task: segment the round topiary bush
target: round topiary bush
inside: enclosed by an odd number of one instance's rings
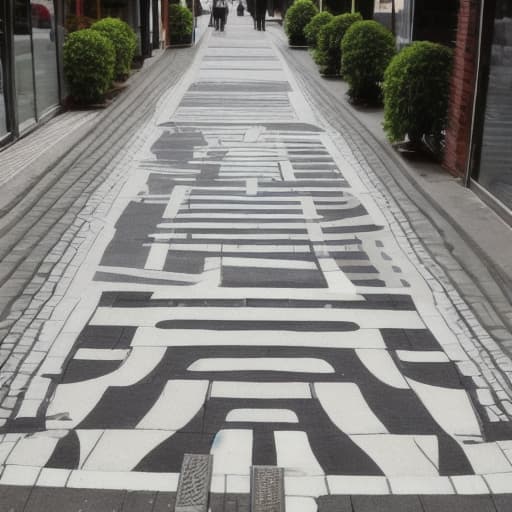
[[[94,23],[90,28],[101,33],[110,39],[114,47],[116,59],[115,66],[115,78],[119,80],[125,80],[129,74],[132,62],[137,45],[137,38],[135,33],[127,23],[117,18],[104,18]]]
[[[100,32],[92,29],[85,29],[71,33],[67,37],[63,49],[64,74],[70,95],[78,104],[89,104],[102,101],[104,96],[111,84],[114,76],[115,56],[115,51],[111,41]]]
[[[319,32],[322,26],[323,26],[332,20],[333,16],[330,12],[326,11],[322,11],[315,15],[308,24],[304,27],[304,34],[307,44],[315,49],[317,46],[317,40]]]
[[[310,0],[296,0],[288,9],[285,16],[285,31],[288,37],[289,43],[292,46],[305,46],[307,43],[304,33],[304,28],[318,12],[316,5]]]
[[[356,22],[348,28],[342,40],[341,47],[342,54],[341,73],[349,85],[348,93],[351,99],[356,102],[364,102],[374,104],[380,104],[382,97],[381,85],[384,77],[384,73],[395,52],[395,40],[393,34],[380,23],[370,20]]]
[[[315,55],[315,61],[319,64],[321,73],[327,75],[339,75],[341,63],[341,41],[348,28],[354,23],[363,19],[359,13],[345,13],[345,14],[334,16],[331,21],[322,26],[319,32],[317,42],[317,49]]]
[[[384,128],[390,142],[403,141],[406,135],[413,144],[420,144],[424,136],[429,136],[437,145],[441,142],[446,124],[449,93],[449,86],[452,64],[452,50],[442,45],[425,41],[417,41],[401,50],[391,61],[385,72],[383,85],[384,97]]]
[[[191,11],[186,7],[176,4],[169,4],[169,22],[170,44],[189,44],[192,42],[193,22],[193,16]]]

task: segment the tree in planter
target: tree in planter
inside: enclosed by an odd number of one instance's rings
[[[102,101],[113,80],[116,57],[114,46],[108,38],[98,31],[90,29],[84,29],[72,33],[67,36],[63,49],[64,74],[70,95],[78,104],[90,104],[97,103]]]
[[[285,17],[285,31],[288,37],[289,43],[292,46],[303,46],[307,44],[304,32],[305,27],[318,12],[316,5],[310,0],[297,0],[287,9]]]
[[[193,22],[193,16],[191,11],[186,7],[172,3],[169,6],[169,26],[170,40],[171,44],[189,44],[192,42]]]
[[[330,12],[326,11],[322,11],[315,15],[308,24],[304,27],[304,34],[307,44],[315,49],[317,46],[317,41],[320,29],[327,23],[332,20],[333,16]]]
[[[315,61],[320,67],[320,72],[324,75],[333,75],[337,76],[340,74],[341,58],[341,41],[347,30],[350,26],[357,21],[361,21],[363,17],[357,12],[355,13],[345,13],[334,17],[320,29],[317,40],[318,42],[315,54]]]
[[[381,24],[371,20],[356,22],[347,29],[341,44],[342,58],[341,73],[349,85],[348,95],[354,102],[361,103],[380,104],[382,100],[382,91],[381,87],[384,77],[384,73],[395,52],[395,40],[393,34]]]
[[[137,45],[137,38],[135,33],[127,23],[117,18],[104,18],[92,24],[91,29],[98,31],[110,39],[114,47],[116,56],[115,69],[115,78],[118,80],[124,80],[129,76],[131,65]]]
[[[425,136],[432,140],[438,149],[443,138],[443,133],[446,126],[449,94],[449,87],[452,65],[452,50],[442,45],[426,41],[416,41],[403,49],[393,58],[385,72],[383,85],[384,97],[384,129],[388,138],[392,142],[404,141],[406,135],[413,145],[420,146]]]

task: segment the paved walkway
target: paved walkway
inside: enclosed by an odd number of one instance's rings
[[[253,31],[251,18],[230,16],[225,33],[208,33],[195,62],[176,87],[161,96],[156,113],[127,144],[106,182],[100,184],[79,213],[80,222],[62,236],[69,245],[47,280],[45,320],[13,346],[21,365],[9,372],[9,394],[4,398],[1,444],[0,509],[28,512],[58,510],[172,510],[184,453],[213,454],[212,512],[247,510],[251,465],[269,465],[283,467],[288,512],[389,510],[430,511],[510,510],[512,493],[511,362],[480,326],[440,268],[426,263],[426,252],[396,203],[380,185],[371,168],[362,166],[345,137],[312,111],[294,77],[267,34]]]

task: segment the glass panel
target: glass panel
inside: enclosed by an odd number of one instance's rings
[[[34,58],[37,107],[39,117],[47,110],[59,102],[58,76],[56,52],[55,21],[55,14],[53,0],[31,0],[32,35],[33,53]]]
[[[15,73],[18,120],[21,131],[30,124],[35,121],[35,108],[33,78],[33,66],[32,49],[30,27],[30,5],[28,0],[15,0],[14,37]]]
[[[0,6],[0,139],[8,133],[7,125],[5,88],[7,87],[6,80],[5,66],[6,46],[5,19],[5,11],[4,13],[5,6],[3,2]]]
[[[512,5],[509,0],[497,0],[491,55],[491,61],[487,93],[482,145],[479,176],[477,181],[508,207],[512,209],[512,58]]]

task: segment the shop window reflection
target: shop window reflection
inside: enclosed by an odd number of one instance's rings
[[[55,39],[55,13],[53,0],[31,0],[32,37],[35,77],[36,102],[39,119],[50,108],[58,103],[59,99],[58,71]]]

